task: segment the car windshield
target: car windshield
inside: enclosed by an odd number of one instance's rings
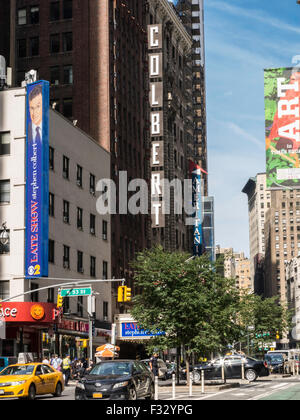
[[[276,354],[272,355],[266,355],[265,358],[267,361],[276,362],[283,362],[283,356],[279,354]]]
[[[90,375],[97,376],[105,376],[109,375],[124,376],[130,375],[131,371],[131,363],[127,362],[116,362],[114,363],[101,363],[97,365],[91,370]]]
[[[1,372],[0,375],[1,376],[17,376],[22,375],[20,376],[27,375],[32,375],[34,371],[35,366],[33,365],[30,365],[26,366],[12,366],[8,367]]]

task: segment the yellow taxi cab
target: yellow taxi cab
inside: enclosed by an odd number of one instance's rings
[[[64,389],[64,381],[62,373],[57,371],[47,364],[39,363],[30,363],[26,364],[18,364],[9,366],[0,372],[0,399],[7,398],[16,398],[34,400],[37,395],[53,394],[56,397],[60,397]]]

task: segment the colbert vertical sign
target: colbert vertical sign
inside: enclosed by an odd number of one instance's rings
[[[27,86],[26,117],[27,115],[26,130],[27,135],[26,144],[26,224],[25,277],[29,278],[48,277],[48,219],[49,197],[49,83],[44,81],[40,81]]]
[[[163,56],[162,51],[163,47],[162,24],[148,25],[149,68],[150,87],[150,96],[149,94],[151,112],[150,113],[151,158],[151,166],[152,172],[151,181],[151,202],[152,228],[161,228],[165,227],[165,220],[163,212],[163,187],[162,182],[164,178],[164,143],[163,138],[164,134],[163,89]]]

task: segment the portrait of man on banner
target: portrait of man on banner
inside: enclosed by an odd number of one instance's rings
[[[43,90],[42,85],[38,84],[31,91],[29,95],[29,106],[30,122],[28,125],[28,142],[40,143],[42,142],[43,124]]]

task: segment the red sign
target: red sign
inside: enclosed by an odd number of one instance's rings
[[[55,323],[53,315],[56,305],[52,304],[44,303],[32,303],[28,302],[18,303],[10,302],[8,303],[0,303],[0,318],[4,319],[7,322],[29,323],[38,324],[42,323],[49,324]]]
[[[85,322],[69,320],[62,320],[59,324],[58,328],[62,330],[75,331],[73,332],[89,333],[89,324],[85,323]]]

